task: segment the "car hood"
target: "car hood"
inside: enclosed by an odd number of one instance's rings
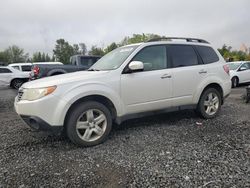
[[[44,78],[28,82],[23,85],[22,88],[39,88],[52,86],[71,83],[74,82],[78,82],[87,81],[91,79],[94,79],[102,77],[107,75],[110,71],[80,71],[78,72],[70,73],[54,76]]]

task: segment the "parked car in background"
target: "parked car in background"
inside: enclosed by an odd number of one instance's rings
[[[27,72],[22,72],[12,67],[6,66],[0,66],[0,86],[9,86],[13,88],[18,89],[24,82],[28,81],[29,77],[29,73]]]
[[[62,63],[60,62],[35,62],[33,63],[17,63],[9,64],[8,66],[12,67],[23,72],[31,72],[32,65],[62,65]]]
[[[68,73],[73,72],[85,70],[92,66],[92,65],[102,57],[98,56],[89,56],[75,55],[70,58],[70,64],[66,65],[57,65],[45,64],[47,65],[40,64],[36,64],[32,66],[32,68],[30,76],[30,80],[33,80],[45,77]]]
[[[83,66],[90,67],[97,61],[102,57],[100,56],[95,56],[79,55],[74,55],[70,57],[70,63],[71,65],[75,65],[79,66],[79,65]]]
[[[232,88],[234,88],[238,86],[238,85],[242,83],[246,83],[250,82],[250,62],[248,61],[239,61],[235,62],[231,62],[229,63],[228,64],[230,71],[230,75],[232,84]]]
[[[64,75],[60,75],[26,83],[19,89],[18,95],[15,99],[15,107],[16,111],[30,127],[39,130],[47,130],[59,132],[64,129],[72,142],[81,146],[92,146],[100,143],[107,139],[111,129],[113,122],[120,123],[126,119],[135,118],[151,114],[188,109],[195,109],[200,116],[206,119],[213,118],[218,115],[225,98],[230,94],[231,88],[231,83],[228,67],[220,53],[215,49],[206,41],[201,39],[181,38],[163,38],[159,38],[144,43],[129,45],[118,48],[107,54],[94,64],[88,71],[71,73]]]

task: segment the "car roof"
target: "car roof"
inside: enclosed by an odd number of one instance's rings
[[[250,61],[235,61],[233,62],[227,62],[230,64],[240,64],[245,63]]]
[[[33,64],[64,64],[60,62],[33,62],[35,63],[30,63]]]
[[[35,62],[33,63],[14,63],[7,65],[10,66],[19,66],[28,65],[32,66],[34,64],[64,64],[60,62]]]
[[[208,43],[205,43],[191,42],[175,41],[154,41],[150,42],[142,43],[144,44],[174,44],[189,45],[195,45],[208,46],[212,46]]]
[[[31,65],[31,63],[13,63],[8,65],[9,66],[18,66],[27,65]]]
[[[154,39],[150,40],[145,42],[132,44],[126,45],[123,47],[136,46],[141,46],[139,45],[147,46],[161,44],[175,44],[188,45],[192,45],[207,46],[211,47],[211,44],[204,40],[203,39],[189,38],[171,37],[173,38],[169,37],[166,38],[162,37],[164,38]],[[160,40],[162,39],[167,39],[165,40]]]

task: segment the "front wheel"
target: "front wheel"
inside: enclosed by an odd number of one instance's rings
[[[111,114],[107,107],[100,103],[93,101],[89,101],[91,102],[85,102],[78,105],[74,107],[74,108],[69,115],[69,117],[67,120],[66,125],[66,129],[67,135],[72,142],[80,146],[93,146],[101,143],[105,141],[107,138],[111,130],[112,124],[112,119]]]
[[[237,77],[233,77],[231,80],[232,84],[232,88],[234,88],[238,87],[239,83],[239,79]]]
[[[207,88],[202,94],[200,98],[200,100],[198,104],[197,109],[198,112],[203,118],[208,119],[214,118],[218,113],[220,111],[221,105],[222,100],[221,95],[215,88]]]
[[[19,89],[22,85],[24,82],[23,80],[19,79],[14,79],[11,83],[11,87],[13,87],[15,89]]]

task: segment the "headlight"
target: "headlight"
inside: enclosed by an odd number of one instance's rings
[[[39,99],[50,94],[54,92],[56,88],[56,86],[50,86],[52,87],[41,88],[37,88],[23,89],[23,94],[21,100],[27,100],[31,101]]]

